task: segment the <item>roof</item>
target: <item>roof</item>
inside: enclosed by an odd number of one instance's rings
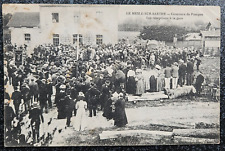
[[[40,19],[39,14],[38,12],[17,12],[16,14],[15,12],[7,25],[9,27],[38,27],[40,23]]]
[[[201,31],[201,33],[203,36],[216,37],[220,37],[220,30],[212,30],[210,31]]]
[[[196,41],[201,40],[201,38],[200,33],[188,33],[186,36],[185,40],[190,41]]]

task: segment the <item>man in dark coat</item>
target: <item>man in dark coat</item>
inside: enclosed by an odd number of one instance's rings
[[[204,77],[200,71],[198,77],[197,75],[195,86],[196,90],[196,94],[199,95],[200,95],[200,94],[202,90],[202,84],[204,81]]]
[[[199,67],[201,63],[201,60],[198,56],[196,59],[197,63],[196,61],[197,71],[199,71]]]
[[[12,97],[10,98],[12,98],[15,109],[17,119],[19,116],[19,107],[21,103],[22,95],[20,91],[19,90],[18,91],[19,87],[16,87],[16,90],[12,93]]]
[[[179,61],[181,62],[179,66],[178,75],[179,73],[179,83],[181,87],[185,84],[186,69],[186,65],[185,65],[183,60]]]
[[[193,70],[194,65],[192,61],[193,60],[189,60],[187,63],[187,69],[186,67],[187,71],[186,69],[187,73],[187,85],[192,85],[192,84],[193,79],[192,81],[193,77],[194,68]]]
[[[39,91],[38,93],[39,90],[38,85],[36,81],[33,80],[35,79],[31,79],[31,82],[29,84],[30,90],[31,100],[31,104],[33,104],[33,100],[37,102],[38,100],[38,95]]]
[[[111,81],[107,80],[106,79],[105,84],[102,85],[101,93],[100,98],[101,111],[103,109],[106,102],[110,97],[110,82]]]
[[[88,101],[87,100],[87,104],[89,111],[89,117],[92,117],[92,113],[93,113],[95,117],[96,115],[96,111],[99,98],[100,93],[97,89],[94,83],[93,82],[90,84],[91,86],[88,90],[86,94],[87,99]]]
[[[40,84],[39,85],[39,100],[42,113],[45,107],[46,114],[48,112],[47,109],[47,89],[46,80],[44,79],[42,79]]]
[[[11,131],[12,127],[12,122],[13,120],[16,116],[13,109],[12,108],[9,104],[11,103],[7,100],[5,103],[4,113],[5,117],[4,124],[5,122],[5,132],[7,141],[11,141],[12,139],[12,135]]]
[[[69,91],[70,90],[66,91],[65,103],[64,101],[65,105],[66,119],[67,119],[66,124],[68,128],[70,125],[72,114],[72,112],[74,109],[75,104],[74,101],[70,96],[71,92]]]
[[[30,101],[31,97],[30,96],[30,88],[29,87],[25,82],[22,86],[21,92],[23,101],[24,101],[25,111],[26,113],[30,108]]]
[[[39,142],[39,131],[41,122],[44,123],[44,120],[41,109],[39,109],[37,102],[34,102],[33,105],[33,109],[30,111],[29,116],[30,120],[31,118],[31,125],[33,136],[33,141],[34,143]]]
[[[58,119],[65,119],[66,117],[65,109],[65,105],[66,91],[65,92],[66,88],[66,85],[62,85],[59,87],[60,91],[58,97],[58,103],[56,104],[58,109]]]
[[[47,94],[48,107],[51,108],[52,108],[52,102],[51,97],[53,93],[53,86],[50,78],[49,80],[48,78],[46,86]]]

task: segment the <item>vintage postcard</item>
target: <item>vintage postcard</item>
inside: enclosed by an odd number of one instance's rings
[[[4,141],[6,147],[39,146],[109,146],[164,145],[203,144],[220,144],[220,139],[220,18],[220,7],[214,6],[179,6],[123,5],[79,5],[57,4],[3,4],[4,72]]]

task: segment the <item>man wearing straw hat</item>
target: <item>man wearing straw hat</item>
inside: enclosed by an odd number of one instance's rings
[[[40,126],[41,122],[44,123],[44,119],[42,113],[42,112],[37,103],[38,102],[34,102],[33,105],[33,109],[31,109],[31,111],[29,113],[29,117],[31,120],[31,125],[33,136],[33,143],[39,142],[39,134]]]

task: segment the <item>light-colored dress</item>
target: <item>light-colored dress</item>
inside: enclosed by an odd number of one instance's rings
[[[143,94],[145,91],[145,89],[144,78],[142,74],[139,74],[137,75],[136,76],[137,81],[136,86],[136,94],[139,95]]]
[[[85,101],[81,100],[77,102],[75,106],[75,107],[77,110],[76,118],[75,123],[75,130],[79,131],[83,131],[85,126],[84,123],[85,118],[88,118],[86,117],[85,116],[85,110],[87,107],[87,103]]]

